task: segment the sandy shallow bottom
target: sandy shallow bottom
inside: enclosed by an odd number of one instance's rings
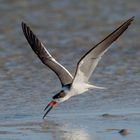
[[[30,120],[28,116],[10,116],[9,118],[5,116],[6,117],[1,118],[0,123],[0,138],[3,140],[16,140],[25,139],[36,140],[40,139],[55,140],[105,140],[111,139],[116,140],[122,140],[125,138],[129,140],[135,139],[135,140],[139,138],[140,136],[139,129],[140,131],[140,113],[131,113],[125,114],[124,112],[120,114],[116,114],[120,112],[117,112],[113,114],[103,114],[84,112],[86,113],[82,113],[62,114],[57,115],[55,114],[50,115],[44,120],[39,119],[41,118],[34,117],[30,118]],[[123,129],[127,129],[128,130],[128,134],[126,135],[122,135],[118,132]],[[4,120],[4,124],[3,122],[2,120]]]

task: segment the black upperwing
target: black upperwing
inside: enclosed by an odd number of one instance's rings
[[[73,77],[67,69],[65,68],[54,59],[44,46],[36,36],[26,24],[22,22],[22,29],[25,36],[28,42],[33,50],[43,63],[48,66],[48,67],[54,71],[59,78],[63,87],[63,85],[71,84],[73,79]]]

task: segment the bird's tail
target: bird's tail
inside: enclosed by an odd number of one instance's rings
[[[89,88],[94,89],[108,89],[105,87],[103,87],[92,85],[91,84]]]

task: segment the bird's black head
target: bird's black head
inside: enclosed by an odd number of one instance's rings
[[[66,94],[63,90],[61,91],[52,97],[54,100],[57,99],[58,99],[62,98],[66,96]]]
[[[44,114],[43,119],[45,118],[46,115],[48,114],[48,113],[52,108],[54,108],[57,104],[62,102],[69,98],[64,98],[66,96],[66,93],[63,90],[61,91],[60,92],[52,97],[54,99],[45,107],[44,112],[45,110],[48,109],[45,114]],[[48,109],[49,108],[49,109]]]

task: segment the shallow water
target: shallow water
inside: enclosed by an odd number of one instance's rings
[[[140,12],[139,7],[140,3],[138,0],[130,1],[131,0],[119,1],[103,0],[99,1],[95,0],[80,1],[76,0],[53,0],[43,1],[35,0],[29,1],[7,0],[5,1],[1,0],[0,9],[0,15],[1,19],[0,26],[0,108],[0,140],[44,140],[106,140],[110,139],[117,140],[121,140],[125,137],[129,140],[138,140],[140,136],[140,76],[140,45],[139,41],[140,33],[139,34]],[[126,33],[113,44],[111,49],[106,53],[92,77],[91,82],[97,85],[107,87],[107,90],[94,90],[82,95],[72,98],[68,101],[60,105],[50,112],[46,120],[42,120],[43,112],[44,107],[50,100],[53,95],[60,90],[60,84],[55,74],[40,62],[29,46],[23,35],[20,25],[22,21],[28,23],[57,60],[60,62],[74,74],[76,64],[82,55],[92,47],[96,43],[106,35],[112,31],[122,22],[135,15],[135,20]],[[128,129],[131,133],[126,136],[121,136],[118,132],[122,129]]]

